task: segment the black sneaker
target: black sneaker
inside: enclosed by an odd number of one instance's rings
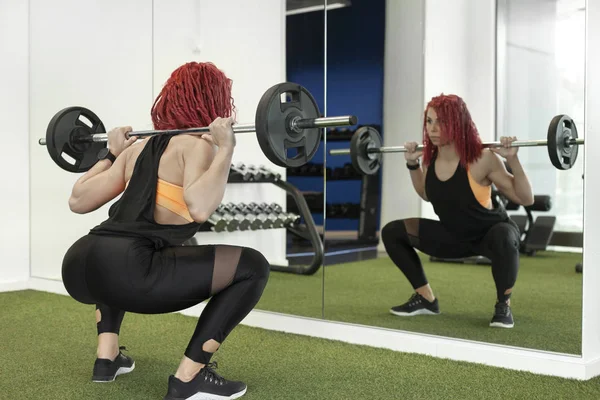
[[[172,375],[169,378],[168,392],[163,400],[182,400],[187,399],[192,400],[216,400],[235,399],[241,397],[246,393],[247,387],[243,382],[235,381],[228,381],[213,370],[218,367],[215,361],[202,368],[195,378],[188,382],[183,382]]]
[[[415,293],[407,302],[401,305],[390,308],[390,313],[400,316],[430,315],[435,315],[440,314],[438,299],[436,297],[433,302],[430,302],[423,297],[419,294]]]
[[[113,382],[117,376],[128,373],[134,370],[135,366],[135,363],[133,359],[123,354],[121,350],[126,350],[126,348],[122,346],[118,354],[114,361],[107,359],[101,359],[97,358],[94,364],[92,382]]]
[[[495,312],[490,324],[491,327],[510,328],[514,328],[514,323],[512,314],[510,306],[505,302],[500,302],[495,304]]]

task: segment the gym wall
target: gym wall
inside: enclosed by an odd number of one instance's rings
[[[0,132],[3,142],[3,155],[0,160],[2,195],[0,199],[0,223],[2,227],[0,237],[0,252],[3,256],[3,260],[0,264],[0,285],[18,281],[26,281],[29,276],[29,174],[28,101],[29,89],[27,61],[28,55],[28,3],[20,0],[3,0],[0,4],[0,64]]]
[[[130,125],[136,130],[151,129],[150,110],[155,97],[173,69],[188,61],[212,61],[234,80],[233,90],[239,123],[253,122],[258,99],[270,86],[285,80],[285,5],[283,0],[263,0],[262,8],[232,0],[170,0],[120,2],[116,0],[90,3],[83,7],[76,0],[30,0],[30,114],[31,204],[31,270],[33,276],[59,280],[62,257],[72,243],[106,218],[110,203],[87,216],[70,213],[68,199],[73,184],[80,175],[63,171],[50,160],[45,147],[37,145],[37,140],[44,135],[48,123],[55,113],[65,106],[80,105],[93,110],[109,129],[115,126]],[[250,246],[262,251],[271,262],[283,263],[285,259],[285,235],[283,229],[270,231],[229,233],[198,233],[197,238],[200,243],[229,243]],[[283,191],[266,184],[230,184],[223,202],[234,201],[276,202],[285,206],[286,195]],[[285,171],[269,163],[260,150],[254,134],[238,135],[233,163],[262,164],[284,175]]]

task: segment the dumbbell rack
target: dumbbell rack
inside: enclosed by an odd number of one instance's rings
[[[314,251],[313,259],[309,265],[303,266],[294,265],[290,266],[275,265],[271,264],[271,270],[274,271],[292,273],[302,275],[312,275],[316,273],[322,264],[324,255],[324,250],[322,241],[314,222],[311,212],[302,193],[293,185],[281,179],[281,175],[263,168],[261,169],[251,165],[241,166],[238,164],[230,169],[228,183],[270,183],[286,191],[295,201],[299,215],[304,219],[304,227],[300,225],[285,226],[286,230],[295,235],[310,241]],[[200,229],[201,232],[210,231],[212,227],[211,224],[203,224]],[[244,173],[244,171],[258,171],[258,173]]]

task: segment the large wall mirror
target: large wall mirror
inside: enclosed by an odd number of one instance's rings
[[[254,3],[235,0],[202,0],[130,2],[107,1],[81,6],[74,0],[45,1],[33,0],[30,5],[30,58],[31,258],[31,277],[60,283],[62,260],[68,248],[93,227],[105,220],[112,202],[87,215],[76,215],[69,210],[68,200],[74,183],[82,175],[59,168],[37,140],[45,136],[48,123],[58,111],[69,106],[81,106],[93,111],[108,129],[129,124],[136,130],[153,129],[149,110],[173,70],[189,61],[211,61],[232,79],[237,123],[254,123],[257,106],[263,94],[273,85],[288,81],[303,85],[312,95],[321,111],[324,107],[324,1],[263,0],[259,8]],[[323,163],[323,147],[315,154],[306,174],[304,170],[280,167],[270,162],[261,150],[255,134],[238,134],[228,184],[219,214],[188,244],[232,244],[255,248],[264,254],[273,267],[270,280],[257,309],[314,317],[322,317],[322,217],[323,176],[318,169]],[[73,159],[64,154],[65,163],[72,163]]]
[[[581,146],[574,166],[563,156],[561,168],[552,164],[547,146],[520,147],[516,158],[511,154],[484,156],[496,164],[467,163],[461,168],[459,158],[443,157],[448,153],[434,152],[422,182],[407,165],[404,153],[385,153],[379,169],[370,174],[358,174],[350,165],[361,147],[352,155],[334,152],[371,140],[368,133],[359,138],[355,133],[364,128],[377,130],[385,146],[403,146],[408,142],[424,143],[424,129],[434,145],[447,144],[449,126],[462,126],[468,119],[463,102],[474,125],[459,130],[463,136],[473,135],[474,126],[482,142],[495,142],[504,137],[516,137],[518,141],[547,140],[550,123],[558,114],[567,116],[550,130],[560,142],[568,132],[584,137],[585,0],[433,0],[410,2],[351,0],[343,8],[327,10],[327,112],[334,113],[341,108],[357,114],[360,123],[348,130],[330,130],[327,136],[327,204],[324,313],[329,320],[556,353],[581,355],[582,299],[583,153]],[[365,171],[375,167],[371,159],[362,159]],[[481,215],[481,225],[474,224],[469,215]],[[424,112],[432,101],[430,110],[440,109],[440,116]],[[426,187],[432,198],[425,201],[420,190]],[[471,230],[486,233],[463,240]],[[504,225],[483,225],[498,217]],[[418,169],[425,167],[422,155]]]

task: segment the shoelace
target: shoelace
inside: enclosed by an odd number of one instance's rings
[[[216,361],[215,361],[205,365],[205,366],[200,372],[201,375],[205,376],[205,380],[218,385],[223,385],[225,381],[225,379],[213,370],[218,368],[218,365]]]
[[[496,314],[500,314],[503,316],[508,316],[509,314],[509,308],[508,304],[504,303],[497,303],[495,307],[496,310]]]
[[[410,306],[418,304],[421,302],[420,299],[421,296],[417,293],[414,293],[409,300],[409,304],[408,305]]]

